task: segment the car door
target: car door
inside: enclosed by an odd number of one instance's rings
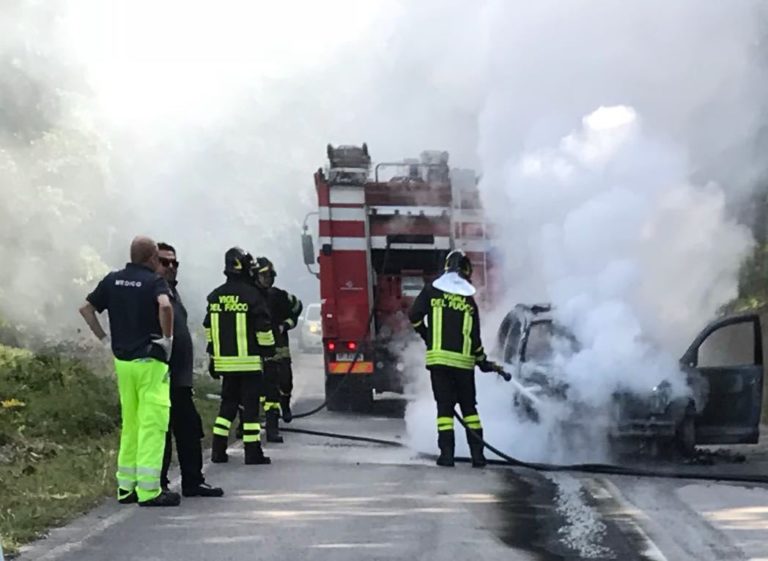
[[[681,360],[682,366],[688,372],[689,383],[694,390],[694,397],[697,401],[696,444],[721,444],[754,443],[758,441],[762,402],[763,378],[763,349],[760,317],[755,314],[743,314],[720,319],[707,326],[694,341]]]

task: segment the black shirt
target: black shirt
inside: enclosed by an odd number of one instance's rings
[[[110,272],[86,298],[98,312],[108,311],[113,353],[117,359],[128,361],[143,358],[155,358],[162,359],[162,352],[151,344],[151,340],[163,336],[159,321],[157,297],[162,294],[171,295],[167,282],[148,267],[130,263],[122,270]]]
[[[171,385],[178,387],[193,387],[193,347],[192,338],[188,326],[188,313],[175,286],[170,289],[174,314],[174,339],[172,353],[169,363]]]

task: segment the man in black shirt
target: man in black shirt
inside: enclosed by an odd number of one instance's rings
[[[177,289],[177,276],[179,264],[174,247],[162,242],[158,244],[160,265],[159,272],[169,284],[174,314],[174,349],[169,363],[171,392],[170,427],[166,437],[165,451],[161,481],[163,489],[169,486],[168,474],[172,453],[172,442],[171,431],[176,441],[178,458],[181,474],[182,496],[221,497],[224,490],[206,484],[202,472],[202,457],[201,440],[204,436],[201,419],[193,399],[193,349],[192,338],[188,327],[187,312]]]
[[[158,267],[158,250],[154,241],[146,237],[137,237],[132,242],[130,250],[131,261],[124,269],[109,273],[87,297],[86,302],[80,309],[81,314],[96,337],[106,344],[109,340],[96,315],[107,309],[121,405],[122,425],[117,471],[118,501],[123,504],[138,502],[141,506],[179,506],[180,495],[163,490],[161,486],[161,472],[166,434],[169,421],[170,395],[167,364],[171,355],[173,340],[173,311],[168,283],[155,272]]]

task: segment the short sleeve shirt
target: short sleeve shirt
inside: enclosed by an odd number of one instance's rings
[[[98,312],[108,311],[113,353],[117,359],[128,361],[143,358],[156,357],[157,351],[152,348],[151,340],[162,336],[162,332],[158,317],[158,295],[165,294],[171,296],[170,288],[165,280],[147,267],[130,263],[123,269],[109,273],[86,298]]]

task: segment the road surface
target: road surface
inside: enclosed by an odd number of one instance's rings
[[[206,478],[227,490],[223,499],[185,499],[180,508],[152,509],[118,505],[111,500],[79,520],[24,549],[20,560],[76,561],[183,560],[187,561],[264,560],[442,560],[446,559],[547,561],[584,559],[645,560],[768,560],[768,488],[661,479],[553,474],[506,468],[475,470],[464,464],[452,470],[436,468],[430,460],[408,449],[290,433],[283,445],[269,445],[272,466],[243,466],[241,449],[232,450],[230,464],[207,466]],[[401,400],[378,400],[374,414],[363,416],[325,412],[290,425],[314,430],[360,434],[391,440],[404,439]],[[296,363],[296,411],[311,407],[320,400],[322,373],[318,356],[301,356]]]

